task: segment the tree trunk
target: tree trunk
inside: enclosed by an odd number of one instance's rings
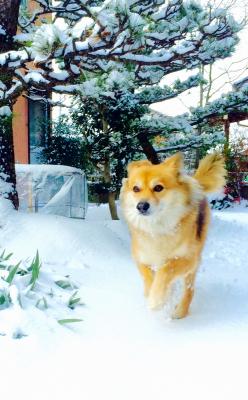
[[[225,137],[224,152],[224,156],[227,158],[229,150],[229,146],[230,132],[230,122],[227,115],[226,117],[225,115],[224,122],[224,129]]]
[[[197,169],[199,165],[200,160],[200,156],[201,152],[200,148],[196,148],[195,151],[195,157],[194,168]],[[202,128],[200,127],[199,126],[196,130],[198,135],[201,136],[202,132]]]
[[[109,208],[112,220],[119,220],[118,213],[117,214],[116,200],[115,202],[116,193],[114,192],[109,192],[108,196],[108,200]]]
[[[138,135],[138,139],[144,153],[149,161],[153,164],[159,164],[160,162],[160,161],[159,157],[151,143],[149,141],[146,134],[147,133],[139,133]]]
[[[12,122],[12,117],[6,117],[4,118],[0,117],[0,176],[7,184],[6,193],[3,189],[3,195],[7,197],[13,204],[16,210],[18,208],[19,204],[17,191],[16,190],[16,176],[15,172],[14,151],[13,141]]]
[[[199,94],[199,106],[202,107],[204,106],[204,95],[205,87],[204,89],[204,84],[202,81],[199,86],[200,93]],[[199,165],[200,159],[200,152],[201,154],[200,148],[196,148],[195,151],[195,160],[194,165],[195,169],[197,169]],[[205,67],[204,65],[200,65],[199,70],[199,72],[202,76],[204,79]],[[202,129],[199,125],[196,130],[198,136],[201,136],[202,132]]]
[[[108,200],[109,208],[112,220],[119,220],[118,216],[116,204],[115,200],[116,194],[116,192],[111,191],[111,179],[110,164],[110,160],[106,157],[104,164],[104,169],[103,174],[104,182],[108,188]],[[104,117],[104,109],[100,109],[102,116],[102,127],[105,134],[107,135],[108,129],[108,124]]]
[[[7,51],[13,49],[13,37],[17,31],[17,26],[18,22],[19,10],[21,0],[0,0],[0,24],[7,34],[1,35],[0,46],[0,52]]]
[[[0,171],[2,176],[11,187],[8,197],[12,202],[15,208],[18,209],[18,197],[16,189],[16,183],[15,164],[13,140],[12,117],[8,116],[9,117],[0,117]],[[0,54],[15,49],[16,45],[13,40],[13,37],[17,32],[19,9],[21,0],[0,0],[0,25],[4,33],[0,34]],[[0,69],[0,79],[6,86],[8,90],[12,87],[13,83],[12,81],[13,77],[12,71],[4,67]],[[3,100],[0,104],[0,106],[8,106],[12,112],[13,106],[13,102],[10,100]]]
[[[112,220],[117,220],[119,219],[118,216],[116,204],[115,200],[116,192],[111,191],[111,187],[108,192],[108,200],[109,208]],[[103,173],[104,183],[108,186],[112,185],[111,184],[110,163],[111,162],[107,159],[106,159],[104,165],[104,171]]]

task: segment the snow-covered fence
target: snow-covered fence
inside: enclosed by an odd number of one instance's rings
[[[88,199],[87,183],[85,175],[83,171],[76,168],[58,165],[32,165],[16,164],[17,184],[17,188],[19,196],[20,205],[20,209],[35,212],[60,215],[72,218],[85,218],[87,209]]]

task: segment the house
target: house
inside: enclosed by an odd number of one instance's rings
[[[40,101],[34,101],[21,96],[17,101],[14,107],[13,129],[14,137],[14,141],[15,157],[16,163],[27,164],[39,163],[39,156],[45,141],[49,133],[48,123],[50,114],[50,107],[46,104]]]
[[[25,164],[31,163],[31,164],[40,162],[39,155],[46,139],[49,133],[48,123],[50,116],[50,107],[42,101],[34,101],[24,96],[19,97],[13,109],[14,113],[13,123],[14,145],[15,157],[16,163]],[[23,11],[27,9],[30,11],[37,7],[37,4],[31,0],[21,0],[21,7]]]

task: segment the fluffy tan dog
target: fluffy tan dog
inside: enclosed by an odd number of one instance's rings
[[[124,179],[121,194],[121,200],[123,211],[131,233],[132,245],[132,253],[144,281],[145,292],[151,309],[160,309],[165,303],[172,283],[178,278],[183,278],[184,290],[182,296],[173,313],[172,318],[182,318],[187,315],[193,295],[195,278],[207,232],[209,222],[210,212],[205,193],[214,192],[222,188],[225,182],[224,160],[220,155],[216,154],[207,155],[200,163],[195,175],[191,177],[183,173],[183,161],[182,154],[178,153],[158,165],[154,165],[145,160],[130,163],[128,167],[128,178]]]

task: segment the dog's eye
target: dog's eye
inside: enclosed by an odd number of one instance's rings
[[[134,186],[133,189],[134,192],[140,192],[140,188],[138,186]]]
[[[163,186],[158,184],[159,185],[157,185],[152,189],[156,192],[160,192],[165,188]]]

